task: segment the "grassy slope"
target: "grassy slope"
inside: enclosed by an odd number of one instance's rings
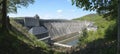
[[[95,32],[91,31],[86,33],[86,35],[87,37],[80,38],[81,42],[80,40],[80,45],[82,46],[86,46],[83,50],[79,51],[83,54],[85,53],[88,54],[86,53],[93,54],[97,54],[95,53],[100,54],[116,54],[116,46],[117,32],[116,24],[115,20],[113,20],[109,21],[104,19],[103,17],[96,14],[88,14],[90,15],[82,16],[84,17],[74,19],[74,20],[78,20],[83,21],[83,20],[92,21],[96,23],[94,24],[98,26],[98,30]]]
[[[4,34],[1,30],[0,32],[0,54],[46,54],[50,53],[48,51],[50,50],[46,47],[48,46],[43,42],[41,41],[37,41],[36,37],[30,34],[28,34],[28,33],[23,27],[12,20],[11,19],[12,29],[8,31],[10,32],[5,33],[4,31]],[[0,28],[1,29],[1,25]]]

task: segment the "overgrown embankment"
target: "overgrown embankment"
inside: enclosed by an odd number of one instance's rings
[[[80,50],[76,52],[72,52],[74,53],[78,53],[79,54],[79,53],[86,54],[116,54],[117,49],[116,45],[117,47],[117,27],[116,20],[107,20],[101,16],[100,16],[97,14],[90,14],[88,15],[87,15],[83,17],[75,19],[73,20],[78,20],[83,21],[84,20],[91,21],[95,23],[96,26],[97,24],[97,29],[98,27],[97,31],[93,32],[95,31],[84,31],[83,36],[79,41],[80,41],[79,46],[80,44]]]
[[[54,51],[50,51],[50,50],[47,45],[48,44],[43,43],[45,42],[39,41],[38,41],[36,37],[31,34],[28,33],[26,29],[21,26],[21,25],[17,23],[13,20],[10,21],[11,25],[11,30],[10,28],[9,32],[4,32],[0,31],[0,54],[49,54],[53,52]],[[1,25],[0,28],[1,30]]]

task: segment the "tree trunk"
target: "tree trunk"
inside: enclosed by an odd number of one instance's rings
[[[120,54],[120,0],[118,0],[118,41],[117,50],[117,54]]]
[[[7,5],[6,7],[7,3],[6,4],[7,0],[3,0],[2,7],[2,20],[1,18],[2,22],[2,31],[5,32],[3,31],[8,31],[6,23],[7,21]]]

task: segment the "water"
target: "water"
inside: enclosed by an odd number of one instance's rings
[[[77,45],[79,41],[79,37],[75,37],[68,39],[60,43],[72,46],[76,46]]]
[[[72,40],[64,44],[68,45],[75,46],[78,44],[79,40],[77,38],[76,40]]]

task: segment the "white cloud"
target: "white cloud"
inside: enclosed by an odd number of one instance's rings
[[[49,14],[45,14],[40,16],[42,20],[43,19],[51,19],[51,16],[53,15]]]
[[[64,11],[60,9],[56,11],[58,12],[56,13],[62,13]]]
[[[75,12],[77,10],[72,10],[70,11]]]

